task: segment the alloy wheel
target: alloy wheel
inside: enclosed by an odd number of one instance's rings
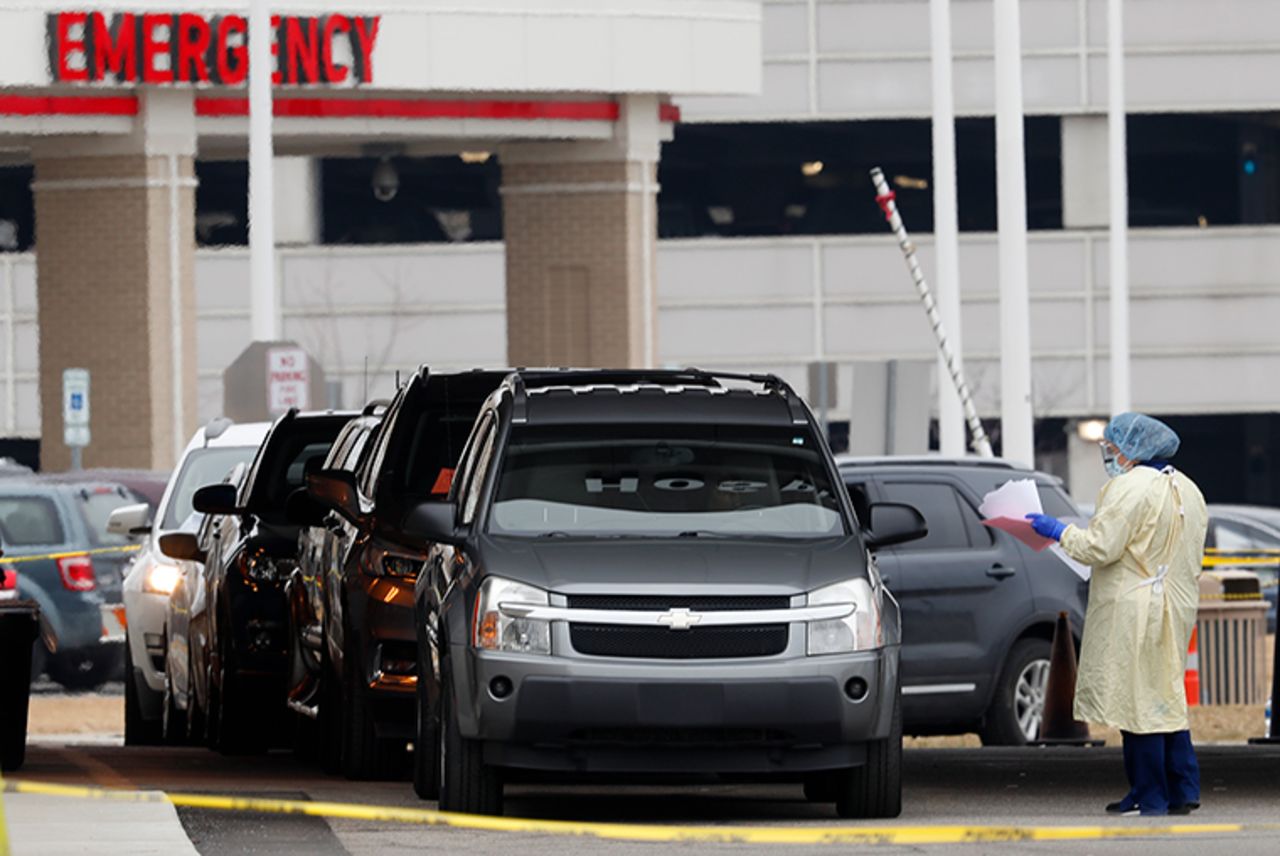
[[[1046,690],[1049,672],[1049,659],[1030,661],[1019,675],[1015,686],[1014,699],[1014,711],[1018,726],[1027,741],[1038,738],[1043,714]]]

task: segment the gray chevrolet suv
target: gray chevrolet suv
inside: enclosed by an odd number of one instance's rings
[[[482,407],[445,501],[424,502],[407,512],[402,529],[424,544],[427,559],[415,583],[415,611],[419,640],[415,790],[447,810],[500,814],[504,778],[552,772],[559,776],[728,773],[747,778],[802,781],[811,800],[834,802],[841,817],[893,817],[900,813],[899,607],[883,586],[869,548],[924,536],[920,513],[902,504],[871,504],[861,529],[810,411],[786,384],[774,376],[681,371],[521,370],[508,376]]]
[[[984,495],[1010,479],[1033,479],[1045,513],[1070,520],[1081,516],[1055,477],[996,459],[932,457],[912,458],[840,458],[838,464],[857,514],[882,501],[909,503],[925,516],[928,537],[877,551],[883,581],[900,603],[903,627],[901,660],[905,732],[918,735],[977,732],[985,745],[1021,745],[1038,738],[1049,665],[1050,645],[1057,613],[1067,611],[1077,641],[1082,630],[1088,585],[1049,551],[1035,552],[1007,533],[982,525],[978,509]]]

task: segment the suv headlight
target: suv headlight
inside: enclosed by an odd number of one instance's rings
[[[375,544],[370,546],[362,552],[360,566],[363,572],[375,577],[392,577],[411,581],[416,579],[425,560],[425,555],[397,552]]]
[[[145,570],[143,578],[143,588],[146,592],[169,596],[176,587],[181,571],[176,565],[166,562],[151,560]]]
[[[883,627],[879,600],[867,580],[859,578],[824,587],[808,594],[808,605],[834,604],[852,604],[855,610],[845,618],[808,622],[807,655],[843,653],[873,649],[883,646]]]
[[[549,605],[549,597],[546,591],[527,585],[497,577],[489,577],[481,585],[476,602],[473,632],[473,643],[476,648],[504,652],[551,655],[550,621],[504,615],[499,609],[499,604],[514,603],[537,605]]]

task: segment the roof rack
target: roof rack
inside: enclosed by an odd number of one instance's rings
[[[503,386],[511,391],[513,402],[512,422],[519,424],[527,421],[527,398],[529,389],[550,386],[570,386],[575,384],[620,385],[654,384],[659,385],[683,384],[721,388],[721,380],[738,381],[758,384],[768,391],[779,394],[787,403],[791,413],[793,424],[809,424],[809,413],[801,398],[786,381],[774,374],[723,372],[688,367],[683,369],[649,369],[517,368],[503,381]]]

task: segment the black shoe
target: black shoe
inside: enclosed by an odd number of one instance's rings
[[[1134,815],[1139,812],[1139,808],[1138,804],[1131,801],[1126,799],[1108,804],[1105,809],[1108,814],[1119,815]]]
[[[1188,815],[1193,811],[1201,807],[1199,802],[1192,801],[1179,805],[1170,805],[1168,812],[1171,815]]]

